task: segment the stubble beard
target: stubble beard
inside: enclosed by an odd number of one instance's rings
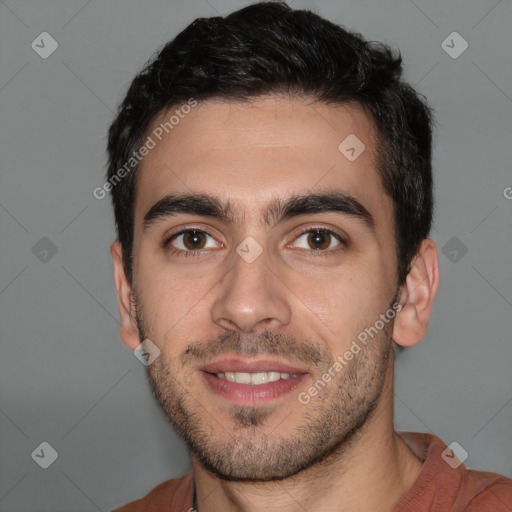
[[[259,482],[285,479],[315,465],[322,465],[341,455],[372,417],[381,396],[392,351],[391,322],[358,353],[308,404],[300,404],[294,391],[289,394],[293,410],[301,406],[304,419],[282,438],[279,433],[290,430],[285,418],[279,425],[272,421],[273,407],[233,406],[229,408],[229,427],[220,435],[212,436],[212,430],[227,422],[225,417],[219,422],[214,417],[216,411],[208,412],[208,400],[196,393],[198,397],[173,375],[163,352],[146,370],[154,395],[170,422],[186,444],[191,454],[215,477],[228,481],[248,481]],[[314,383],[333,366],[335,360],[316,343],[295,343],[295,348],[290,348],[290,344],[279,335],[266,330],[255,338],[241,340],[240,334],[230,331],[217,342],[197,343],[191,351],[206,357],[210,347],[217,347],[220,354],[228,349],[243,354],[301,354],[311,368],[312,359],[316,357]],[[147,337],[139,307],[137,318],[141,340]]]

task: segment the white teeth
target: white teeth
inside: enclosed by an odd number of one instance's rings
[[[244,384],[259,385],[284,379],[284,380],[297,377],[297,374],[290,375],[289,373],[272,371],[270,372],[258,372],[254,373],[240,372],[226,372],[224,373],[220,372],[216,374],[219,378],[228,380],[230,382],[234,382]]]
[[[251,382],[251,375],[250,373],[240,372],[235,372],[235,379],[236,383],[245,384],[250,384]]]
[[[268,372],[268,380],[269,382],[273,382],[278,380],[282,377],[281,376],[279,372]]]
[[[254,373],[250,375],[251,382],[254,386],[255,385],[263,384],[268,382],[268,373],[264,372],[259,372],[261,373]]]

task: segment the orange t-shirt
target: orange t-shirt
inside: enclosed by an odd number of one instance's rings
[[[432,434],[408,433],[398,433],[417,456],[424,462],[422,470],[413,485],[395,506],[391,512],[512,512],[512,480],[494,473],[469,470],[462,464],[454,469],[440,456],[447,447],[442,440]],[[144,497],[119,508],[112,512],[192,512],[193,492],[192,471],[179,479],[168,480],[159,485]]]

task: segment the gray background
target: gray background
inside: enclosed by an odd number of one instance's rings
[[[0,118],[2,166],[0,196],[1,255],[0,296],[1,353],[0,366],[0,511],[103,511],[141,496],[165,479],[182,475],[189,467],[188,456],[151,397],[143,366],[118,339],[118,313],[108,247],[115,235],[109,199],[95,200],[91,191],[104,182],[106,130],[129,82],[154,51],[197,17],[225,14],[250,2],[230,0],[142,1],[128,0],[4,0],[0,2]],[[402,50],[408,79],[429,99],[437,115],[435,165],[437,208],[433,237],[439,246],[442,279],[427,338],[418,346],[402,354],[396,365],[396,429],[433,432],[447,442],[458,441],[469,453],[468,466],[512,476],[512,299],[511,242],[512,197],[511,144],[512,96],[512,4],[508,1],[478,0],[294,1],[292,7],[309,7],[332,20]],[[40,57],[30,46],[41,32],[48,31],[60,46],[47,60]],[[40,468],[30,455],[45,440],[58,452],[58,459],[47,469]],[[455,30],[469,43],[469,48],[456,59],[447,54],[441,43]],[[447,40],[454,52],[461,43]]]

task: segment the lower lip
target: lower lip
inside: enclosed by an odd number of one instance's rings
[[[307,374],[299,374],[298,376],[258,385],[241,384],[217,377],[217,375],[201,371],[203,377],[213,391],[224,398],[239,405],[253,405],[268,402],[286,395],[299,385]]]

